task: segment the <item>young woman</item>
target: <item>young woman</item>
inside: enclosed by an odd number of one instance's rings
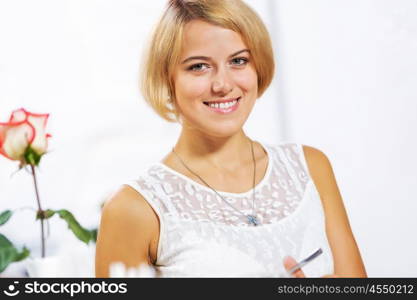
[[[154,33],[147,56],[142,85],[143,95],[152,108],[164,119],[182,124],[181,134],[170,152],[160,161],[150,165],[134,180],[120,187],[104,206],[98,237],[96,252],[96,277],[109,277],[109,267],[114,262],[122,262],[128,267],[136,267],[144,264],[154,268],[158,277],[274,277],[287,276],[287,270],[320,247],[324,253],[291,276],[299,277],[341,276],[348,277],[364,277],[366,273],[347,216],[331,165],[324,153],[317,149],[295,143],[265,144],[252,140],[242,129],[256,102],[271,82],[274,71],[274,62],[270,39],[266,28],[255,12],[240,0],[171,0]]]

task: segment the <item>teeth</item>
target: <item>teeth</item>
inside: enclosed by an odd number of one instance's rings
[[[217,108],[226,109],[230,107],[235,105],[237,102],[237,100],[233,100],[233,101],[225,103],[209,103],[209,106],[212,108]]]

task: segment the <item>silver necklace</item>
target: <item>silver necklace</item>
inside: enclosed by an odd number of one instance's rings
[[[196,176],[206,185],[212,190],[226,203],[236,211],[246,217],[248,224],[252,224],[256,226],[260,224],[260,222],[256,216],[255,213],[255,193],[256,163],[254,155],[253,146],[253,142],[251,139],[251,149],[254,168],[253,173],[253,199],[252,214],[244,214],[244,213],[240,211],[232,205],[225,199],[213,188],[204,180],[197,174],[190,169],[181,158],[174,150],[172,147],[172,151],[177,157],[185,168]]]

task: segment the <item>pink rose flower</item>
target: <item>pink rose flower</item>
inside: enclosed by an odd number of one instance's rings
[[[54,210],[50,209],[42,209],[39,191],[36,176],[36,168],[39,164],[42,156],[47,152],[48,144],[48,138],[52,136],[46,133],[46,126],[49,114],[39,114],[31,113],[22,108],[13,111],[7,123],[0,123],[0,154],[13,161],[20,161],[19,170],[25,167],[29,166],[26,171],[30,170],[33,179],[37,204],[36,216],[36,220],[40,219],[41,231],[41,250],[42,258],[44,258],[46,250],[44,224],[45,220],[57,215],[67,223],[69,228],[77,238],[87,244],[91,241],[96,241],[97,233],[97,229],[88,230],[81,226],[72,213],[65,209]],[[25,246],[21,252],[0,232],[0,273],[12,262],[20,261],[25,258],[31,253]],[[0,226],[8,221],[13,212],[10,209],[0,213]]]
[[[45,130],[49,114],[39,114],[31,113],[22,108],[13,111],[8,122],[6,123],[0,123],[0,154],[12,160],[19,160],[23,165],[27,163],[37,165],[41,156],[47,151],[48,143],[48,138],[52,136],[46,133]]]

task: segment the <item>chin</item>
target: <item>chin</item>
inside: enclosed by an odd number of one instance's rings
[[[206,130],[204,130],[208,135],[220,138],[226,138],[234,135],[241,131],[243,125],[241,126],[237,124],[236,125],[224,126],[220,127],[218,123],[217,126],[214,126],[210,128],[206,128]]]
[[[220,138],[224,138],[232,136],[236,134],[241,131],[246,119],[241,117],[221,121],[217,120],[209,119],[205,117],[195,118],[197,116],[193,116],[193,118],[187,119],[187,121],[182,124],[191,129],[196,130],[209,136]]]

